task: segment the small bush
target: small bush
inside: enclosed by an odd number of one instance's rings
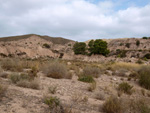
[[[92,91],[91,92],[95,90],[96,88],[96,82],[94,82],[90,83],[90,86],[88,87],[88,91]]]
[[[49,48],[50,48],[50,45],[46,43],[42,45],[44,46],[42,47]]]
[[[135,78],[139,78],[139,74],[137,72],[133,72],[131,73],[130,73],[129,77]]]
[[[3,96],[4,96],[7,89],[7,86],[1,85],[0,83],[0,101]]]
[[[127,94],[131,94],[132,92],[132,90],[133,86],[130,86],[128,83],[124,82],[120,84],[119,83],[118,90],[123,92]]]
[[[82,75],[80,76],[79,76],[78,80],[84,82],[90,83],[95,82],[94,78],[92,76],[88,75],[84,76],[86,75]]]
[[[143,64],[142,60],[138,59],[136,62],[136,63],[141,64]]]
[[[39,80],[35,79],[36,78],[32,78],[27,74],[14,74],[10,75],[10,80],[18,86],[22,87],[35,89],[39,89],[40,85],[39,87]]]
[[[148,37],[142,37],[142,39],[148,39]]]
[[[126,43],[125,47],[126,46],[128,48],[130,48],[130,43]]]
[[[146,53],[148,54],[145,54],[143,58],[150,59],[150,53]]]
[[[100,76],[100,72],[101,73],[99,68],[95,67],[85,67],[83,70],[83,75],[90,75],[97,78]]]
[[[21,72],[23,69],[23,65],[24,65],[22,61],[18,59],[11,59],[5,58],[7,59],[3,59],[1,63],[3,69],[13,71],[17,71]]]
[[[140,100],[142,99],[139,100],[135,100],[137,101],[133,100],[131,101],[129,106],[131,110],[133,113],[150,113],[150,111],[149,102],[147,102],[144,100]],[[133,109],[131,109],[131,108],[132,108]]]
[[[136,42],[137,47],[138,46],[140,45],[140,41],[138,39]]]
[[[48,89],[49,92],[53,94],[55,94],[57,90],[57,86],[50,86]]]
[[[16,82],[20,81],[20,75],[18,74],[12,74],[11,76],[10,74],[10,80],[14,83],[18,83]]]
[[[69,79],[67,78],[71,79],[72,77],[73,76],[69,73],[68,72],[67,67],[64,65],[60,63],[56,63],[58,62],[50,64],[45,67],[44,66],[43,72],[47,75],[45,76],[50,77],[58,79],[62,78],[66,78]]]
[[[50,109],[54,108],[55,107],[60,106],[60,102],[59,98],[50,96],[48,99],[48,97],[44,99],[44,103],[48,105]]]
[[[122,109],[122,104],[120,100],[116,97],[111,97],[107,100],[106,101],[103,105],[102,108],[104,112],[109,113],[121,113]]]
[[[139,83],[141,86],[147,88],[145,89],[150,89],[150,66],[145,66],[141,67],[141,69],[139,71],[139,77],[140,75],[139,79]]]
[[[95,98],[99,100],[105,100],[105,94],[101,92],[97,92],[99,93],[96,93]]]

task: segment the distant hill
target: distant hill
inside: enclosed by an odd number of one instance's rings
[[[32,36],[37,36],[48,41],[50,41],[54,44],[59,44],[63,45],[70,42],[75,42],[73,40],[67,39],[60,37],[56,37],[44,36],[33,34],[29,34],[25,35],[13,36],[6,37],[2,37],[1,36],[0,41],[8,42],[9,41],[15,41],[23,39],[26,39]]]

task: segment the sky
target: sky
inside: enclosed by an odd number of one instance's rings
[[[62,37],[70,39],[77,41],[85,41],[91,39],[100,39],[123,38],[134,38],[132,37],[139,38],[145,36],[150,37],[150,0],[0,0],[0,37],[13,36],[17,35],[32,34],[46,35],[56,37]]]

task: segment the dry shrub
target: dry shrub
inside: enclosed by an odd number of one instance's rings
[[[59,98],[57,97],[52,97],[54,96],[46,97],[48,96],[44,97],[44,103],[48,105],[50,110],[50,113],[72,113],[72,109],[70,106],[69,108],[64,106],[61,102]]]
[[[143,87],[147,89],[150,89],[150,66],[142,66],[140,70],[139,71],[139,77],[140,75],[139,80],[139,84]]]
[[[108,100],[105,100],[107,101],[103,104],[102,108],[104,112],[109,113],[121,113],[123,108],[122,109],[122,104],[121,100],[120,100],[116,97],[111,96]]]
[[[7,90],[7,86],[1,85],[0,83],[0,101],[1,99],[5,94],[5,93]]]
[[[49,88],[48,86],[48,90],[51,94],[55,94],[57,90],[57,86],[50,86]]]
[[[39,69],[40,62],[36,61],[30,61],[21,59],[11,58],[4,58],[3,60],[2,58],[1,64],[3,69],[13,71],[19,71],[19,72],[23,71],[24,68],[36,68],[36,70],[40,70]]]
[[[120,83],[118,87],[118,90],[123,92],[127,94],[132,94],[132,89],[134,87],[130,85],[126,82],[122,82],[124,83]]]
[[[18,86],[27,88],[38,89],[40,88],[39,83],[39,79],[35,78],[31,78],[28,74],[14,74],[10,75],[10,80]]]
[[[88,88],[88,91],[92,91],[91,92],[95,90],[96,88],[96,82],[92,82],[92,84],[91,82]]]
[[[39,80],[35,79],[30,81],[26,80],[22,80],[17,82],[17,86],[23,87],[26,88],[36,89],[40,89],[39,82]]]
[[[99,100],[105,100],[105,96],[104,92],[98,92],[95,94],[95,98]]]
[[[149,102],[148,102],[144,99],[139,99],[137,100],[130,100],[129,107],[128,109],[130,110],[130,113],[150,113],[150,109]]]
[[[3,59],[1,62],[2,68],[6,70],[17,71],[22,71],[23,69],[23,62],[22,62],[18,59],[12,59],[6,58],[7,59]]]
[[[50,77],[58,79],[63,78],[71,79],[72,77],[73,76],[69,73],[68,72],[66,65],[56,62],[54,63],[52,63],[47,65],[43,68],[43,72],[48,76],[46,77]]]
[[[83,75],[88,75],[98,78],[100,76],[101,72],[99,68],[97,67],[85,67],[83,70]]]

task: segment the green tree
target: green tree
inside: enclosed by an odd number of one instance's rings
[[[109,50],[107,48],[107,42],[100,39],[96,39],[98,40],[93,41],[95,40],[92,40],[88,43],[89,49],[91,55],[94,54],[101,54],[105,56],[109,53]]]
[[[86,43],[82,42],[76,42],[73,47],[73,50],[75,54],[83,54],[83,56],[86,52],[85,53],[86,49]]]
[[[138,39],[136,42],[137,47],[138,46],[140,45],[140,41]]]

